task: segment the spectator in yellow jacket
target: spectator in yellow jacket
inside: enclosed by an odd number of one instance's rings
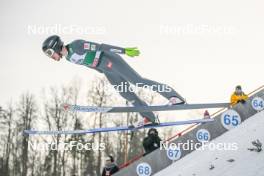
[[[248,98],[248,94],[247,96],[242,90],[242,88],[239,84],[238,87],[237,85],[235,91],[232,95],[231,98],[231,106],[233,106],[238,103],[245,103]]]

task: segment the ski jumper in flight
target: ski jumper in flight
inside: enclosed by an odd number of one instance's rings
[[[169,105],[185,104],[185,99],[172,88],[167,85],[154,81],[145,78],[140,75],[131,67],[127,63],[120,55],[125,54],[131,57],[138,56],[140,53],[137,48],[124,48],[110,45],[106,44],[100,44],[88,41],[82,40],[76,40],[66,45],[62,41],[58,35],[52,35],[46,39],[43,43],[42,48],[43,52],[49,57],[57,61],[59,61],[64,57],[70,62],[88,67],[103,73],[111,84],[116,86],[117,85],[127,86],[126,89],[132,84],[142,87],[149,86],[164,97],[169,100]],[[135,106],[148,106],[146,102],[142,101],[133,91],[118,91],[123,98],[130,102]],[[144,123],[155,123],[156,118],[153,112],[140,112],[140,114],[144,119]],[[166,91],[159,91],[160,87],[166,87]]]

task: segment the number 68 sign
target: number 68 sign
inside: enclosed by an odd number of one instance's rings
[[[139,164],[138,164],[136,169],[137,173],[138,176],[150,176],[152,172],[151,166],[147,163],[141,163]]]
[[[229,130],[230,129],[231,129],[237,126],[241,123],[241,118],[239,114],[234,110],[229,110],[225,112],[221,115],[221,122],[224,127]]]

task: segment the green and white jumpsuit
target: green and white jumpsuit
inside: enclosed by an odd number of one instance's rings
[[[125,54],[125,49],[120,47],[113,46],[105,44],[100,44],[92,42],[81,40],[76,40],[65,46],[67,47],[68,53],[66,59],[71,62],[76,64],[83,65],[96,70],[104,74],[112,85],[116,85],[114,87],[127,86],[122,88],[122,90],[129,90],[127,91],[118,91],[123,98],[130,102],[135,106],[147,106],[147,104],[138,97],[133,91],[129,91],[130,84],[130,83],[138,86],[139,87],[143,87],[148,86],[153,88],[151,89],[159,93],[166,98],[169,99],[172,97],[177,97],[184,103],[184,98],[179,95],[174,89],[164,84],[153,81],[145,78],[139,75],[134,69],[129,66],[126,62],[119,54]],[[156,116],[151,112],[140,112],[141,116],[148,118],[151,122],[155,122]],[[166,88],[166,92],[165,90],[160,91],[161,88]]]

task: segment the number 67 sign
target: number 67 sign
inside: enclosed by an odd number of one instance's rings
[[[229,130],[237,126],[241,123],[241,118],[239,114],[234,110],[229,110],[225,112],[221,115],[221,122],[224,127]]]

